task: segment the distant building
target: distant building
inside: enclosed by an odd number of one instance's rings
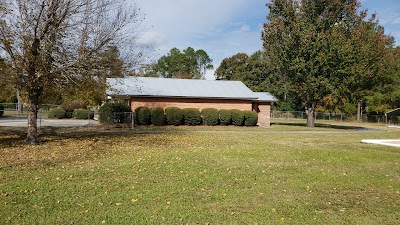
[[[270,117],[271,103],[278,100],[267,92],[253,92],[240,81],[216,81],[204,80],[182,79],[162,78],[140,77],[126,77],[124,78],[107,78],[107,82],[108,86],[107,95],[112,98],[128,99],[132,112],[136,108],[142,106],[151,108],[156,107],[160,107],[165,108],[169,107],[188,108],[197,108],[201,110],[205,108],[226,109],[252,110],[258,113],[259,123],[270,127]]]

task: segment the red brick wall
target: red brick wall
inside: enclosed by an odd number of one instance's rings
[[[271,103],[265,103],[253,102],[250,100],[239,100],[217,99],[197,99],[175,98],[167,98],[145,97],[136,97],[130,99],[130,104],[132,112],[138,107],[147,107],[151,108],[158,107],[167,108],[167,107],[190,108],[197,108],[201,110],[205,108],[226,109],[238,109],[243,111],[246,110],[252,110],[258,112],[258,118],[259,124],[266,126],[270,126],[270,113]]]
[[[202,109],[206,108],[225,109],[252,110],[252,100],[239,100],[217,99],[195,99],[173,98],[165,98],[143,97],[130,98],[130,102],[132,111],[136,108],[142,106],[151,108],[158,107],[167,108],[167,107],[190,108],[195,108]]]
[[[260,125],[269,126],[270,126],[270,119],[271,103],[267,102],[254,102],[253,105],[253,110],[257,112],[258,114],[258,122]]]

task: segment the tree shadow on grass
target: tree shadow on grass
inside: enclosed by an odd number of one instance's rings
[[[35,168],[42,166],[53,166],[69,162],[83,161],[98,158],[103,158],[112,155],[116,155],[125,154],[126,151],[132,151],[132,145],[137,149],[141,149],[162,150],[162,146],[168,146],[177,138],[167,138],[163,132],[160,136],[157,132],[152,132],[138,133],[128,129],[120,130],[82,130],[75,132],[72,130],[60,130],[56,128],[41,129],[39,134],[40,143],[36,145],[32,145],[26,142],[26,132],[19,130],[7,130],[7,132],[0,132],[0,169],[4,168],[17,166],[28,169]],[[184,132],[180,132],[173,135],[184,135]]]
[[[358,126],[349,126],[343,125],[327,124],[315,123],[315,127],[320,128],[327,128],[345,130],[371,130],[369,129],[364,127]],[[289,123],[279,122],[275,122],[270,124],[273,126],[274,125],[282,125],[291,126],[302,127],[306,127],[306,123]]]
[[[20,146],[22,142],[24,144],[27,144],[25,143],[24,143],[26,139],[26,134],[27,133],[16,130],[11,130],[13,131],[9,131],[6,133],[0,133],[0,149],[2,148]]]

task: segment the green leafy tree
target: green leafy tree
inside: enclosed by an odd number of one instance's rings
[[[157,73],[164,77],[169,78],[199,79],[204,79],[206,71],[213,68],[212,61],[204,50],[199,50],[195,51],[193,48],[189,47],[182,52],[176,48],[172,48],[168,54],[161,57],[153,67],[153,72]]]
[[[215,73],[217,79],[228,80],[240,80],[240,79],[243,75],[246,69],[246,62],[249,57],[247,54],[243,53],[238,53],[231,57],[223,59],[223,60],[220,65],[216,70]]]
[[[205,75],[208,69],[209,70],[210,70],[214,68],[212,64],[212,60],[204,50],[200,49],[195,52],[196,66],[197,67],[196,70],[198,76],[200,76],[200,79],[205,79]]]
[[[277,71],[272,62],[263,51],[258,51],[249,56],[244,53],[238,53],[231,57],[225,58],[217,69],[215,75],[217,79],[236,80],[240,80],[253,91],[268,91],[279,99],[280,99],[276,107],[281,110],[289,110],[300,109],[295,105],[299,101],[297,96],[291,92],[290,84],[286,79],[282,79],[281,74]]]
[[[370,91],[370,95],[366,97],[366,103],[368,107],[368,114],[383,114],[388,111],[392,109],[400,108],[400,51],[400,47],[390,49],[386,49],[388,56],[385,61],[385,72],[379,78],[379,85]]]
[[[355,0],[332,1],[324,0],[299,1],[295,0],[273,0],[268,4],[269,12],[262,36],[265,53],[274,64],[275,70],[280,74],[282,79],[287,79],[292,89],[301,99],[307,115],[307,127],[314,127],[315,109],[327,95],[336,98],[348,97],[356,91],[361,92],[370,88],[378,74],[380,64],[372,61],[380,57],[370,48],[373,44],[367,36],[372,35],[379,47],[387,45],[390,38],[384,35],[382,30],[376,25],[375,18],[365,21],[366,11],[359,11],[360,4]],[[361,62],[367,66],[360,67]],[[371,66],[373,69],[366,72]]]

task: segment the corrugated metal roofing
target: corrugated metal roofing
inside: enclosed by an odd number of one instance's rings
[[[107,78],[107,83],[109,87],[107,91],[107,96],[135,96],[168,97],[191,98],[213,98],[236,99],[242,99],[255,100],[259,98],[259,97],[240,81],[220,81],[200,80],[182,79],[138,77],[127,77],[123,78]]]

